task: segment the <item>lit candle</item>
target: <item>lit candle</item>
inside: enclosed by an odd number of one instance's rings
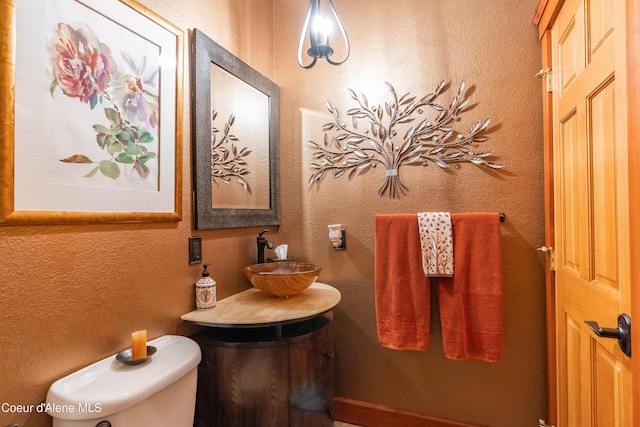
[[[132,360],[135,360],[143,358],[147,356],[147,330],[140,330],[132,333]]]

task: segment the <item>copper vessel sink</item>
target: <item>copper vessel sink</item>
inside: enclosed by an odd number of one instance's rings
[[[294,262],[274,262],[270,263],[255,264],[245,267],[244,272],[247,277],[256,288],[270,295],[282,297],[294,295],[308,288],[317,278],[322,268],[313,264]]]

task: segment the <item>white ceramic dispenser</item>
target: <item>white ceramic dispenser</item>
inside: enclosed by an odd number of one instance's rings
[[[215,307],[216,303],[216,281],[211,278],[207,268],[210,264],[203,264],[204,270],[201,279],[195,284],[196,300],[196,306],[198,310],[209,309]]]

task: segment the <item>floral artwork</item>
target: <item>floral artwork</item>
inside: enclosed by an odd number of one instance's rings
[[[47,48],[50,52],[51,70],[53,77],[48,91],[53,99],[61,95],[74,99],[92,109],[103,108],[104,116],[101,122],[86,124],[92,127],[95,135],[92,141],[86,140],[81,144],[97,144],[104,154],[99,159],[81,152],[73,152],[58,161],[70,164],[90,164],[95,166],[81,173],[88,179],[100,174],[113,180],[125,175],[137,174],[139,179],[149,178],[153,162],[159,157],[152,147],[156,147],[159,123],[158,86],[159,67],[148,64],[146,56],[135,57],[126,51],[113,52],[109,45],[99,40],[89,26],[82,24],[75,26],[60,21],[49,40]]]
[[[10,84],[7,95],[9,100],[0,108],[9,138],[3,139],[0,162],[8,167],[0,170],[0,198],[13,202],[0,207],[0,224],[62,224],[160,222],[181,220],[182,170],[184,31],[137,1],[117,0],[22,0],[9,2],[7,13],[0,18],[11,30],[6,33],[7,49],[0,51],[2,81]]]

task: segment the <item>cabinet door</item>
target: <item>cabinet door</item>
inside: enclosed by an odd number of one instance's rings
[[[291,367],[289,371],[290,405],[290,412],[291,426],[302,427],[331,427],[333,423],[331,412],[332,401],[334,396],[333,385],[333,332],[330,323],[318,331],[300,340],[293,340],[289,346],[289,358]]]
[[[213,343],[207,343],[200,341],[203,352],[203,360],[199,368],[198,395],[196,413],[196,427],[281,427],[289,425],[288,399],[289,393],[287,382],[288,368],[288,352],[286,344],[258,346],[250,345],[224,346]]]

